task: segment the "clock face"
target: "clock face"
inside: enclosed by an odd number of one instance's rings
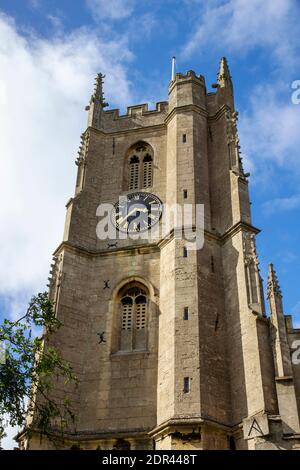
[[[145,231],[154,226],[159,220],[162,214],[162,204],[159,198],[151,193],[139,192],[135,192],[121,198],[115,205],[112,214],[112,221],[118,230],[128,233],[137,233]]]

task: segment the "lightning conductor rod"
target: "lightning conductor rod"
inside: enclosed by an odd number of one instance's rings
[[[174,55],[172,58],[172,82],[175,78],[175,70],[176,62],[176,58]]]

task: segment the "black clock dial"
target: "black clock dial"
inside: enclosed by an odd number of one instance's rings
[[[139,192],[135,192],[121,198],[120,201],[115,204],[112,214],[112,221],[118,230],[128,233],[137,233],[145,231],[149,229],[158,222],[162,214],[162,204],[159,198],[151,193]]]

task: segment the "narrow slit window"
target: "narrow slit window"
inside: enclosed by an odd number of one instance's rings
[[[184,384],[183,389],[184,393],[189,393],[190,391],[190,379],[189,377],[185,377],[184,380]]]
[[[182,138],[182,142],[185,143],[186,143],[187,137],[186,139],[186,134],[183,134]]]
[[[184,247],[183,250],[183,257],[186,258],[187,258],[188,255],[188,251],[186,247]]]
[[[183,316],[184,320],[188,320],[189,318],[189,309],[188,307],[184,307],[184,314]]]
[[[183,195],[184,199],[187,199],[188,193],[188,192],[185,188],[183,191]]]
[[[211,272],[214,273],[215,272],[214,257],[215,256],[211,256]]]

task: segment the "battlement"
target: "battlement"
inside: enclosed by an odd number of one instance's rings
[[[188,79],[193,78],[197,79],[203,82],[204,85],[205,83],[205,79],[203,75],[198,75],[192,70],[190,70],[185,73],[186,74],[180,73],[176,73],[175,78],[176,79],[170,82],[172,83],[175,81],[184,80]]]
[[[165,101],[156,103],[155,109],[150,109],[147,103],[130,106],[128,106],[126,114],[120,114],[120,109],[102,110],[99,127],[97,127],[105,132],[115,132],[138,128],[155,126],[163,124],[168,113],[168,102]]]
[[[103,90],[103,75],[99,73],[96,79],[96,86],[89,105],[85,109],[89,111],[88,122],[88,126],[93,127],[107,133],[121,132],[134,129],[165,125],[167,116],[176,108],[181,108],[185,106],[194,105],[205,110],[210,114],[214,114],[225,104],[230,107],[234,108],[233,93],[231,77],[226,59],[222,57],[217,78],[217,83],[212,86],[217,91],[207,93],[207,90],[204,76],[191,70],[174,74],[174,67],[172,70],[172,75],[173,79],[169,82],[169,91],[168,101],[157,102],[154,109],[149,109],[148,104],[144,103],[131,106],[128,106],[125,114],[121,114],[119,109],[105,109],[108,105],[104,99]]]
[[[128,106],[126,114],[120,115],[120,110],[116,109],[108,110],[104,111],[104,115],[108,116],[109,114],[113,115],[113,120],[130,118],[134,117],[138,115],[143,116],[151,114],[152,115],[156,113],[165,113],[168,109],[168,104],[167,100],[162,102],[157,102],[154,109],[149,109],[148,103],[138,104],[139,105]]]
[[[174,80],[171,80],[169,84],[169,93],[173,88],[173,87],[180,83],[190,82],[191,80],[195,82],[198,82],[201,86],[205,87],[205,79],[203,75],[198,75],[192,70],[190,70],[185,73],[176,73]]]

